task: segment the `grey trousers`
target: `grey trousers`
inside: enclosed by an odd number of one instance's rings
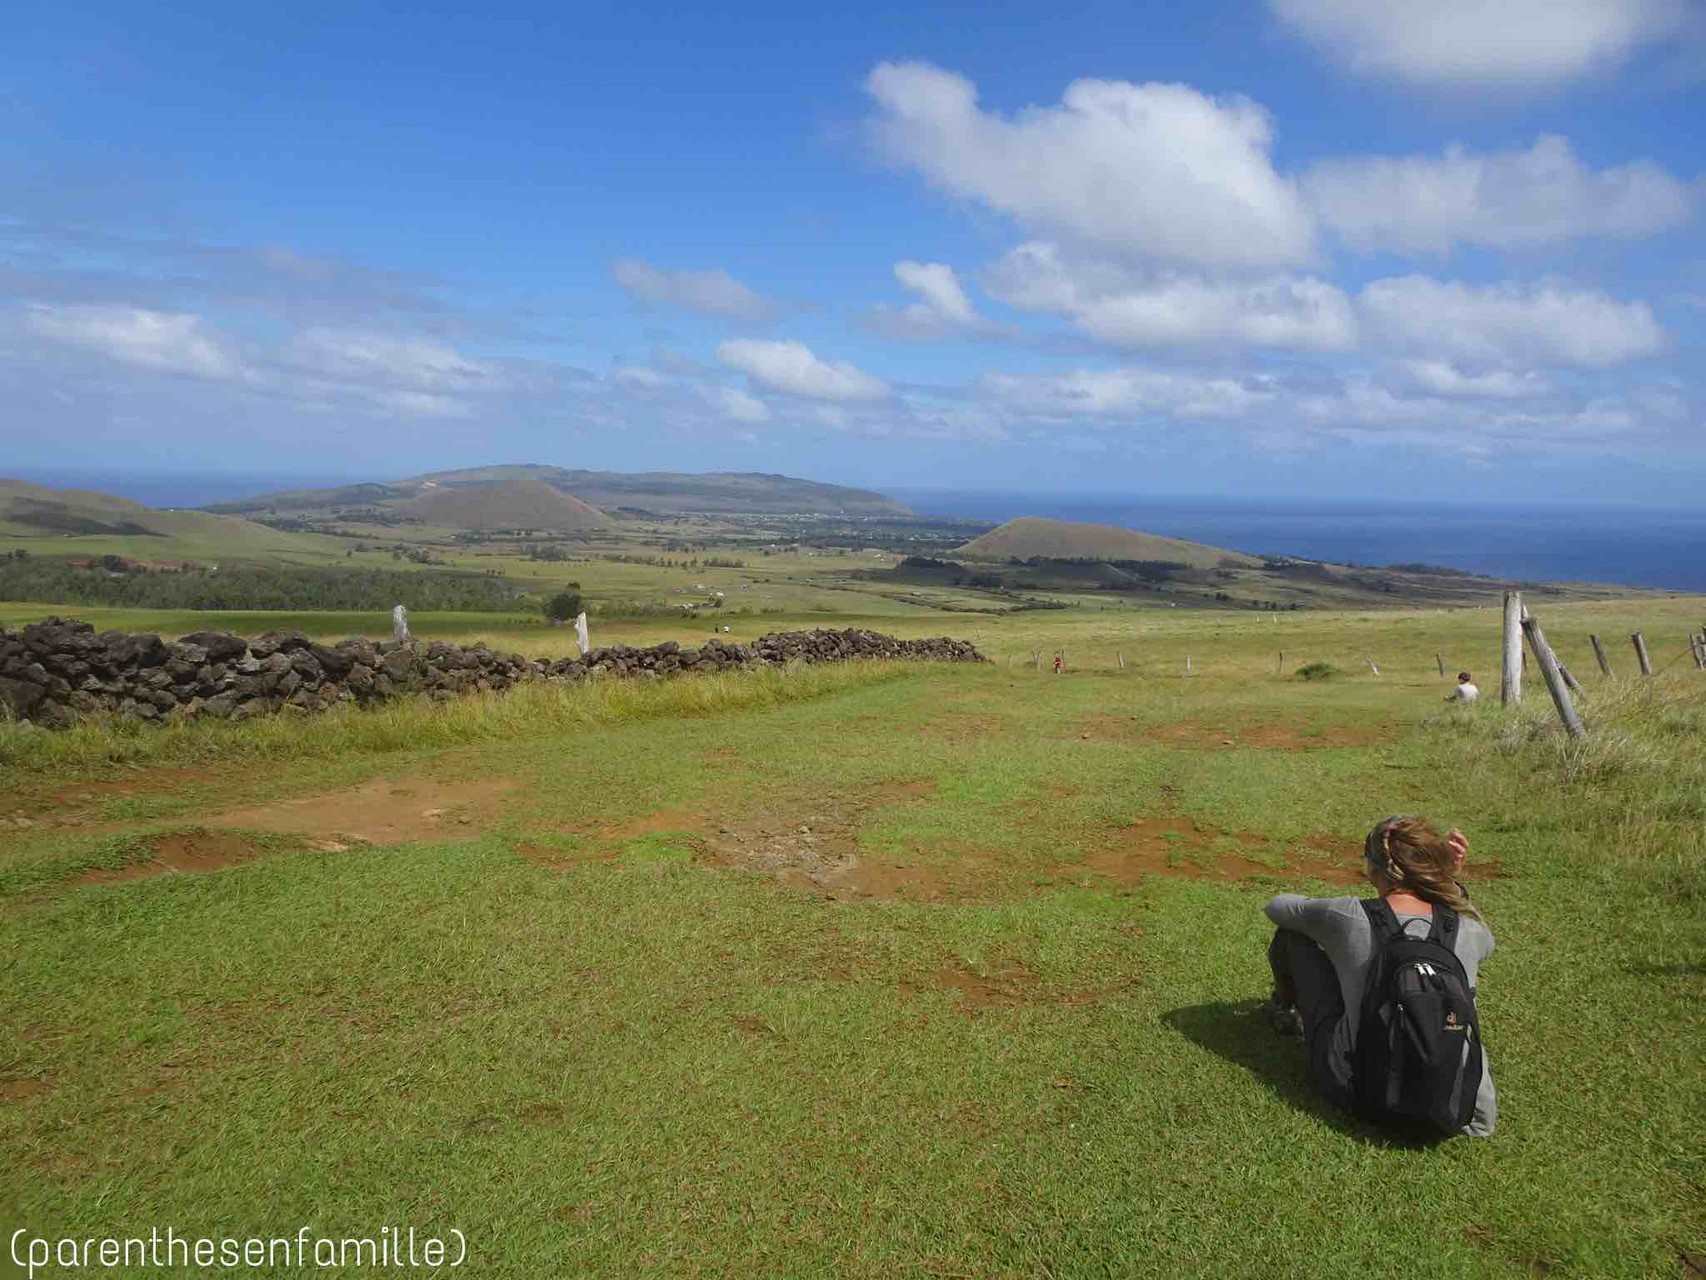
[[[1277,929],[1268,950],[1277,1002],[1296,1006],[1302,1019],[1310,1078],[1319,1092],[1332,1104],[1343,1107],[1351,1105],[1348,1064],[1337,1062],[1333,1050],[1334,1035],[1346,1012],[1342,990],[1332,962],[1322,948],[1306,935],[1291,929]]]

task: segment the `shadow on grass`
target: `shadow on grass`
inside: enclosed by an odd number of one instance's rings
[[[1376,1127],[1328,1103],[1310,1084],[1302,1041],[1277,1037],[1261,1014],[1260,1001],[1224,1001],[1178,1008],[1163,1015],[1162,1021],[1192,1042],[1239,1067],[1294,1108],[1314,1116],[1346,1136],[1375,1146],[1403,1149],[1423,1149],[1437,1144],[1438,1137],[1411,1135]]]

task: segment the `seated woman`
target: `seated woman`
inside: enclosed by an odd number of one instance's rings
[[[1358,897],[1313,899],[1297,894],[1282,894],[1268,902],[1264,912],[1278,928],[1268,950],[1275,988],[1267,1008],[1277,1030],[1304,1038],[1311,1077],[1317,1089],[1333,1104],[1348,1108],[1353,1102],[1352,1064],[1365,987],[1376,950],[1375,930]],[[1457,881],[1469,848],[1466,838],[1456,829],[1442,837],[1427,819],[1413,816],[1387,817],[1369,834],[1364,847],[1367,876],[1407,936],[1427,937],[1436,905],[1456,913],[1459,921],[1451,949],[1463,966],[1472,993],[1476,984],[1479,964],[1494,948],[1494,938]],[[1496,1122],[1496,1098],[1490,1070],[1483,1070],[1471,1121],[1460,1131],[1471,1136],[1490,1136]]]

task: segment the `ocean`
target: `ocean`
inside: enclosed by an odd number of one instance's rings
[[[1256,554],[1277,554],[1364,565],[1423,563],[1527,581],[1597,582],[1706,593],[1706,510],[1599,505],[1498,507],[1362,500],[1199,497],[884,489],[920,514],[1000,522],[1021,515],[1111,524]],[[371,478],[327,473],[245,474],[54,472],[28,470],[20,478],[57,487],[77,487],[117,494],[157,507],[199,506],[283,489],[334,486]]]
[[[1022,515],[1115,525],[1256,554],[1279,554],[1358,565],[1422,563],[1518,580],[1608,583],[1706,593],[1706,511],[1607,506],[1497,507],[1320,499],[1272,499],[940,491],[887,491],[919,513],[999,522]]]

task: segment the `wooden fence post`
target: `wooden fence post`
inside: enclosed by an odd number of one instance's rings
[[[1586,730],[1570,698],[1570,692],[1554,655],[1545,640],[1537,619],[1531,617],[1522,621],[1521,627],[1527,638],[1564,726],[1571,737],[1580,739],[1586,737]]]
[[[1283,675],[1284,663],[1284,655],[1283,651],[1279,651],[1276,672],[1277,675]]]
[[[1191,675],[1192,671],[1192,666],[1191,655],[1187,652],[1185,659],[1185,667],[1187,676]]]
[[[1438,668],[1438,672],[1441,679],[1445,678],[1446,672],[1442,654],[1436,652],[1436,664]]]
[[[1560,660],[1558,664],[1560,673],[1568,689],[1572,692],[1578,694],[1583,692],[1582,687],[1569,670]]]
[[[1706,670],[1706,647],[1699,638],[1691,635],[1690,640],[1690,647],[1698,668]]]
[[[1125,665],[1122,651],[1116,651],[1116,655],[1119,669],[1125,669]]]
[[[1522,646],[1521,618],[1523,611],[1520,592],[1508,591],[1504,595],[1503,616],[1503,643],[1501,673],[1501,705],[1519,704],[1521,700]]]
[[[1599,668],[1604,676],[1609,677],[1613,674],[1603,645],[1597,634],[1590,634],[1590,640]]]
[[[1642,634],[1638,632],[1631,635],[1631,640],[1637,656],[1641,674],[1648,677],[1653,674],[1649,656]]]
[[[1372,658],[1365,655],[1365,661],[1373,674],[1377,677],[1380,675],[1379,667],[1374,662]]]

